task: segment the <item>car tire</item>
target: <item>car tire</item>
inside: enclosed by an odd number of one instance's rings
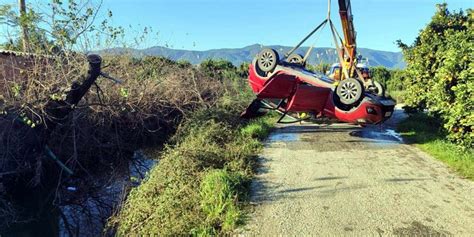
[[[340,102],[345,105],[353,105],[359,102],[363,96],[364,90],[363,84],[358,80],[356,79],[350,78],[348,79],[342,80],[339,84],[336,89],[336,93],[339,98]]]
[[[278,53],[274,49],[266,48],[265,47],[257,56],[257,65],[261,71],[265,72],[266,73],[273,71],[275,69],[279,62],[279,57]]]
[[[304,60],[303,62],[304,57],[302,55],[298,54],[292,54],[287,58],[287,62],[291,64],[295,64],[300,66],[304,66]]]
[[[385,96],[385,89],[382,85],[382,84],[377,81],[373,81],[372,92],[377,95],[380,96]]]

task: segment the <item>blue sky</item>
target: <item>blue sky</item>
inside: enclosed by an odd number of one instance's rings
[[[114,24],[126,26],[131,25],[136,29],[151,26],[155,35],[141,48],[157,45],[167,45],[177,49],[185,49],[202,50],[218,48],[235,48],[257,43],[268,45],[274,44],[285,45],[294,45],[325,18],[327,10],[327,0],[104,0],[102,10],[111,9],[114,15]],[[394,42],[399,39],[409,43],[413,42],[418,33],[429,21],[434,12],[436,3],[447,2],[450,10],[466,9],[474,7],[474,0],[352,0],[352,6],[359,47],[369,48],[388,51],[399,51]],[[329,29],[327,28],[314,40],[309,40],[310,45],[315,41],[317,47],[333,47]],[[337,9],[337,0],[332,0],[332,18],[338,27],[340,25]],[[1,2],[16,2],[16,0],[1,0]]]

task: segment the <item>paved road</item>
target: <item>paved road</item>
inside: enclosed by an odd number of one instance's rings
[[[440,162],[412,146],[404,144],[393,130],[394,122],[404,114],[397,110],[395,118],[383,127],[360,128],[355,126],[340,124],[321,126],[309,124],[286,126],[277,129],[269,138],[261,158],[261,167],[256,179],[252,184],[253,194],[254,213],[249,217],[248,224],[242,231],[244,235],[383,235],[423,235],[428,236],[453,235],[474,236],[474,182],[461,178]]]

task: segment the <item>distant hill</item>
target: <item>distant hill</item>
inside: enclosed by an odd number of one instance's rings
[[[264,46],[259,44],[255,44],[243,48],[231,49],[215,49],[203,51],[186,50],[174,49],[158,46],[140,50],[136,49],[115,48],[102,51],[101,53],[115,54],[130,53],[136,56],[162,56],[174,60],[186,60],[193,64],[198,64],[206,59],[224,59],[229,61],[238,66],[244,62],[250,62],[259,51],[264,47],[269,47],[277,50],[280,54],[282,56],[292,48],[292,47],[275,45],[273,46]],[[405,63],[403,61],[401,52],[391,52],[368,49],[363,48],[359,48],[358,51],[364,58],[368,58],[369,66],[384,66],[390,68],[401,68],[405,67]],[[328,63],[332,63],[337,62],[337,57],[335,49],[331,48],[315,48],[312,53],[309,59],[309,63],[314,64],[323,62]],[[308,47],[302,47],[296,52],[304,55]]]

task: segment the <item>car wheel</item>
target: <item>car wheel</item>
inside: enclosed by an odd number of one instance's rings
[[[258,55],[257,61],[257,65],[259,69],[266,73],[271,71],[274,70],[279,62],[279,57],[278,53],[274,50],[269,48],[264,48]]]
[[[385,96],[385,90],[383,86],[379,82],[375,81],[373,81],[372,92],[377,95],[380,96]]]
[[[350,78],[341,81],[336,90],[336,93],[340,100],[340,102],[346,105],[352,105],[358,102],[359,102],[362,97],[363,93],[363,87],[362,83],[358,80],[356,79]]]
[[[304,60],[303,62],[304,57],[302,55],[298,54],[292,54],[287,58],[287,62],[292,63],[290,64],[295,64],[299,65],[304,66]]]

